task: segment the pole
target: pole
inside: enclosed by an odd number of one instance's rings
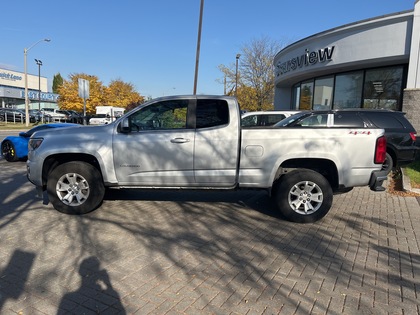
[[[241,55],[239,54],[237,54],[236,57],[236,65],[235,80],[235,97],[237,97],[237,93],[238,81],[238,62]]]
[[[42,61],[38,59],[35,59],[35,61],[38,66],[38,71],[39,83],[39,87],[38,104],[38,109],[40,112],[41,104],[41,71]]]
[[[26,127],[30,126],[29,125],[29,109],[28,90],[27,69],[27,53],[28,49],[24,48],[24,71],[25,89],[25,119]]]
[[[24,48],[24,70],[25,90],[25,113],[26,117],[25,118],[26,125],[28,128],[29,124],[29,106],[28,91],[28,87],[27,68],[27,52],[32,48],[39,43],[43,41],[49,42],[52,40],[48,39],[42,39],[29,46],[29,48]]]
[[[196,61],[195,72],[194,83],[193,94],[196,95],[197,87],[198,76],[199,58],[200,52],[201,36],[202,24],[203,8],[204,4],[204,0],[201,0],[200,9],[199,23],[198,32],[197,46],[196,57]]]

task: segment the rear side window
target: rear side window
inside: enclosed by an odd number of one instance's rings
[[[334,116],[334,126],[337,127],[358,128],[362,128],[364,127],[364,123],[362,119],[358,114],[359,113],[354,113],[348,112],[350,113],[343,112],[345,113],[336,113]]]
[[[218,126],[225,125],[229,123],[229,111],[227,102],[224,100],[215,100],[207,99],[203,100],[197,99],[196,118],[196,128],[205,128]]]
[[[284,116],[286,115],[280,114],[268,114],[270,115],[266,115],[266,122],[265,120],[264,125],[268,126],[272,126],[273,125],[279,121],[287,117]]]
[[[394,115],[387,113],[369,113],[368,117],[377,127],[385,129],[400,129],[404,128],[404,126],[402,122],[395,116],[399,114]]]

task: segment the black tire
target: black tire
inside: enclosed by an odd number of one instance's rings
[[[299,170],[294,170],[287,174],[283,175],[273,188],[273,194],[274,200],[281,214],[288,220],[299,223],[312,223],[318,221],[326,215],[332,206],[333,194],[330,184],[324,176],[314,171],[307,169],[301,169]]]
[[[51,173],[48,179],[47,186],[48,197],[54,208],[60,212],[67,214],[85,214],[94,210],[100,205],[103,200],[105,191],[101,174],[94,166],[84,162],[69,162],[57,166]]]
[[[0,115],[0,122],[4,122],[5,121],[5,117],[2,115]]]
[[[11,141],[6,140],[6,141],[3,142],[1,146],[1,151],[4,158],[9,162],[13,162],[18,161],[18,158],[16,154],[15,147]]]
[[[385,161],[384,162],[382,168],[382,170],[384,170],[388,171],[388,174],[393,168],[393,164],[394,162],[392,156],[388,153],[386,153]]]

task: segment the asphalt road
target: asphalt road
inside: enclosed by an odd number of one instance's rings
[[[304,225],[287,222],[277,215],[269,198],[264,192],[242,191],[220,193],[204,192],[119,191],[109,192],[101,208],[85,216],[70,216],[61,214],[35,197],[33,186],[27,181],[24,162],[11,163],[1,160],[0,166],[0,314],[213,314],[419,314],[420,296],[420,207],[415,198],[392,195],[386,192],[375,193],[366,188],[358,188],[346,194],[336,196],[330,213],[320,222]]]

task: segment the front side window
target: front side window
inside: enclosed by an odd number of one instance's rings
[[[185,129],[187,125],[187,118],[188,100],[171,100],[152,104],[137,111],[129,117],[131,129],[132,131],[151,130]]]
[[[314,114],[302,119],[296,126],[307,127],[327,127],[328,115],[327,113],[324,114]]]
[[[248,127],[257,126],[257,115],[249,115],[251,116],[247,116],[241,119],[241,126],[244,127]]]

